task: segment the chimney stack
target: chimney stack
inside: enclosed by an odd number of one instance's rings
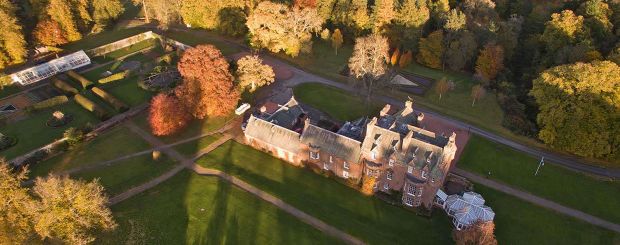
[[[380,117],[382,117],[387,116],[389,111],[390,111],[391,106],[390,104],[386,104],[382,110],[380,112]]]

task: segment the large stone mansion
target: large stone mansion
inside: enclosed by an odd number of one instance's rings
[[[268,103],[246,121],[244,132],[247,144],[264,151],[298,166],[305,164],[313,164],[317,167],[332,172],[338,177],[358,180],[365,176],[376,178],[374,191],[389,193],[396,191],[402,192],[402,203],[407,206],[431,208],[437,192],[442,185],[453,161],[457,148],[455,142],[455,132],[450,136],[438,135],[422,128],[421,125],[424,115],[414,113],[412,101],[407,101],[401,110],[392,105],[386,105],[377,117],[370,119],[364,118],[351,122],[347,122],[340,127],[320,127],[308,115],[295,99],[291,98],[285,105]]]

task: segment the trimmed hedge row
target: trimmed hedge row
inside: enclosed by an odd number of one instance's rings
[[[112,95],[108,93],[102,89],[97,87],[94,87],[91,89],[93,93],[104,101],[111,105],[113,107],[119,112],[123,112],[128,110],[129,108],[127,105]]]
[[[69,84],[57,78],[53,78],[52,83],[53,86],[57,88],[63,92],[68,95],[78,94],[79,92],[78,90]]]
[[[71,70],[66,72],[67,74],[67,75],[76,80],[79,81],[83,89],[89,89],[94,86],[94,83],[93,83],[89,80],[81,75]]]
[[[120,60],[116,60],[110,68],[109,70],[112,71],[116,70],[124,61],[123,59],[118,59]]]
[[[27,108],[27,110],[32,111],[36,111],[56,106],[68,102],[69,98],[68,97],[64,95],[59,95],[61,96],[56,96],[39,102],[32,105]]]
[[[76,94],[73,99],[81,106],[85,109],[95,114],[96,117],[102,121],[103,121],[107,120],[110,116],[105,109],[99,106],[87,98],[80,94]]]
[[[130,71],[128,70],[120,72],[119,72],[103,78],[98,80],[98,81],[99,84],[103,84],[115,81],[121,80],[126,78],[130,75]]]

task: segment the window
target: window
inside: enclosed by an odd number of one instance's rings
[[[427,179],[427,173],[424,171],[423,170],[421,176],[422,174],[422,178]]]
[[[413,198],[409,196],[406,196],[405,199],[405,204],[408,206],[413,206]]]
[[[414,195],[416,190],[415,186],[410,184],[409,186],[408,184],[407,190],[407,194],[412,196]]]
[[[375,160],[377,159],[377,155],[376,151],[372,151],[371,153],[371,157],[374,161]]]
[[[319,159],[319,153],[317,152],[311,151],[310,154],[310,158],[313,159]]]
[[[331,156],[329,156],[329,162],[332,163],[333,163],[333,157]]]
[[[413,172],[413,167],[412,166],[408,166],[407,172],[410,174]]]
[[[389,170],[387,172],[387,178],[388,180],[392,180],[393,176],[393,171]]]
[[[431,179],[432,183],[434,183],[436,179],[437,178],[433,177]]]
[[[377,189],[378,188],[378,184],[379,183],[375,182],[373,188],[373,189]]]
[[[329,164],[328,163],[324,163],[324,168],[325,170],[329,170]]]
[[[345,162],[343,162],[343,168],[345,169],[349,169],[349,162],[348,164],[345,160]]]
[[[389,162],[389,166],[392,167],[393,167],[395,161],[392,159],[390,159]]]
[[[342,174],[344,178],[349,178],[349,172],[347,171],[343,171]]]
[[[385,190],[389,189],[389,183],[386,182],[384,185],[384,188]]]

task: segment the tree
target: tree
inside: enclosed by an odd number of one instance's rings
[[[465,229],[461,230],[453,230],[452,236],[457,245],[468,245],[472,244],[481,245],[497,245],[497,241],[493,233],[495,227],[492,221],[488,222],[484,222],[478,221],[473,224],[469,227]]]
[[[543,72],[533,81],[533,87],[529,94],[535,98],[540,111],[536,119],[540,128],[538,137],[544,142],[554,148],[567,151],[581,156],[611,159],[619,159],[620,153],[620,67],[611,61],[595,61],[591,63],[578,63],[553,67]]]
[[[442,95],[446,93],[450,90],[450,84],[446,77],[442,77],[442,78],[438,80],[435,89],[436,91],[439,96],[439,100],[443,99],[442,98]]]
[[[219,15],[219,28],[220,32],[224,34],[229,36],[236,37],[244,36],[248,32],[247,28],[245,24],[247,20],[247,16],[246,15],[241,8],[237,7],[227,7],[220,10]]]
[[[0,69],[2,69],[8,65],[22,63],[26,55],[26,43],[22,32],[22,28],[19,23],[16,14],[16,9],[13,4],[7,0],[0,0],[0,25],[0,48]]]
[[[240,0],[229,0],[225,1],[219,0],[181,0],[180,14],[185,24],[191,25],[192,27],[210,29],[222,29],[222,24],[227,23],[227,25],[234,23],[234,26],[245,25],[246,16],[242,9],[246,7],[246,1]],[[242,30],[246,27],[240,29],[236,28],[236,30]],[[243,22],[240,22],[242,16]],[[228,19],[232,17],[234,19]]]
[[[37,177],[33,191],[38,200],[37,204],[41,211],[37,214],[35,226],[35,230],[43,239],[50,238],[56,239],[65,243],[76,244],[84,244],[89,243],[95,240],[94,233],[98,230],[112,230],[117,226],[113,219],[111,212],[107,206],[108,199],[104,192],[104,188],[99,184],[97,180],[90,182],[69,179],[67,176],[62,177],[51,175],[46,178]]]
[[[319,15],[324,22],[325,22],[332,17],[332,11],[334,10],[336,1],[338,0],[316,0],[316,8]]]
[[[309,8],[295,8],[291,9],[285,5],[266,1],[258,4],[257,8],[249,16],[246,24],[250,33],[251,45],[258,48],[266,48],[272,52],[276,52],[285,51],[285,53],[293,57],[297,56],[302,51],[310,52],[312,44],[311,39],[313,33],[319,32],[323,23],[315,9]]]
[[[570,10],[565,10],[560,13],[555,13],[551,15],[551,20],[546,23],[544,31],[540,39],[546,44],[547,51],[554,52],[563,47],[569,45],[573,45],[582,42],[590,42],[589,29],[585,26],[583,16],[577,16]]]
[[[386,38],[377,34],[373,34],[366,37],[357,38],[355,42],[353,53],[349,60],[348,66],[350,71],[350,75],[358,81],[367,90],[367,102],[370,102],[372,90],[377,86],[379,81],[383,79],[388,69],[387,64],[389,60],[389,45]]]
[[[419,53],[417,56],[417,61],[421,64],[431,68],[438,69],[442,69],[442,59],[444,51],[443,44],[443,33],[441,30],[437,30],[428,35],[428,37],[420,39],[419,44]]]
[[[158,136],[171,135],[177,132],[188,124],[191,119],[191,115],[187,110],[174,95],[169,95],[162,93],[160,93],[151,100],[148,119],[153,134]]]
[[[413,53],[409,50],[407,50],[401,57],[399,61],[399,67],[404,69],[406,67],[410,64],[413,59],[412,54]]]
[[[394,8],[394,0],[375,0],[373,8],[372,19],[374,24],[373,31],[377,33],[382,30],[385,25],[390,23],[396,16],[396,12]]]
[[[26,169],[15,172],[4,159],[0,159],[0,200],[2,200],[0,203],[0,244],[29,244],[28,240],[33,239],[34,227],[33,219],[39,207],[28,193],[28,189],[21,186],[22,182],[28,179]]]
[[[451,32],[457,32],[466,29],[467,21],[466,15],[461,11],[457,9],[453,9],[446,15],[445,20],[445,22],[443,26],[446,31]]]
[[[474,36],[471,32],[466,30],[462,30],[454,33],[449,33],[448,36],[447,45],[445,49],[445,64],[447,64],[448,68],[454,71],[460,71],[464,69],[467,64],[470,64],[474,56],[478,46]]]
[[[578,13],[585,17],[585,23],[591,31],[593,37],[598,44],[599,47],[605,50],[608,50],[612,44],[615,37],[613,34],[613,30],[614,26],[611,21],[611,17],[613,12],[609,5],[605,2],[601,0],[587,0],[581,4],[578,10],[577,9]]]
[[[47,19],[49,20],[44,20],[39,22],[36,26],[33,32],[33,35],[37,43],[44,45],[49,46],[55,47],[67,43],[68,41],[65,36],[64,32],[61,27],[57,22]]]
[[[340,29],[335,29],[333,34],[332,35],[331,39],[332,43],[332,46],[335,50],[337,56],[338,53],[338,48],[340,48],[342,46],[343,42],[343,37],[341,32]]]
[[[365,195],[369,196],[373,194],[374,192],[374,187],[376,182],[376,178],[368,176],[364,176],[362,180],[362,183],[361,192]]]
[[[229,71],[229,64],[220,51],[214,45],[198,45],[197,47],[186,50],[178,63],[178,69],[183,79],[182,83],[176,88],[174,92],[181,102],[195,118],[202,119],[208,116],[224,116],[231,112],[236,106],[239,99],[239,93],[235,88],[233,82],[233,78]]]
[[[430,10],[427,5],[426,1],[414,0],[404,0],[396,16],[396,22],[404,27],[403,33],[404,43],[416,43],[428,21],[430,18]]]
[[[77,28],[74,14],[71,8],[72,5],[68,2],[70,0],[48,0],[46,12],[50,19],[58,23],[62,28],[66,38],[70,42],[75,41],[81,39],[81,35]]]
[[[397,48],[393,53],[391,56],[390,60],[391,62],[389,63],[393,66],[396,66],[398,63],[399,59],[401,56],[400,50]]]
[[[330,30],[326,28],[325,29],[324,28],[322,32],[321,30],[320,36],[322,40],[326,41],[330,40],[331,34],[330,35]]]
[[[271,66],[264,64],[261,58],[255,55],[251,56],[247,56],[243,57],[237,61],[237,69],[236,74],[238,78],[238,86],[243,89],[249,88],[249,92],[253,92],[258,88],[273,83],[275,79],[275,74]]]
[[[352,16],[350,18],[355,26],[359,31],[368,29],[371,19],[368,13],[368,0],[351,0],[351,2],[345,1],[345,4],[350,5],[351,10],[347,12]]]
[[[499,27],[497,35],[497,40],[498,44],[502,46],[504,50],[504,56],[507,61],[512,58],[519,41],[518,39],[522,29],[523,17],[512,15],[507,21],[503,21],[499,23]]]
[[[311,8],[316,8],[317,6],[317,0],[294,0],[293,3],[293,4],[295,7],[306,8],[306,7]]]
[[[504,57],[504,52],[502,47],[498,45],[494,44],[487,44],[480,53],[476,62],[476,74],[480,76],[484,81],[489,81],[494,79],[497,75],[504,67],[503,63]]]
[[[482,85],[476,85],[472,87],[471,95],[472,99],[472,108],[475,104],[475,102],[482,98],[486,93],[486,91]]]
[[[63,134],[63,137],[67,139],[66,140],[69,146],[75,146],[81,142],[84,138],[84,133],[80,130],[73,127],[69,127]]]
[[[165,30],[174,22],[179,18],[179,14],[181,7],[181,3],[189,2],[190,1],[162,0],[132,0],[136,3],[141,4],[145,15],[145,19],[147,23],[152,19],[156,19],[159,23],[158,28]],[[200,9],[196,8],[193,10],[196,11]]]
[[[96,24],[101,25],[99,26],[104,26],[108,25],[111,21],[116,19],[124,12],[124,8],[120,0],[91,0],[92,16]]]

